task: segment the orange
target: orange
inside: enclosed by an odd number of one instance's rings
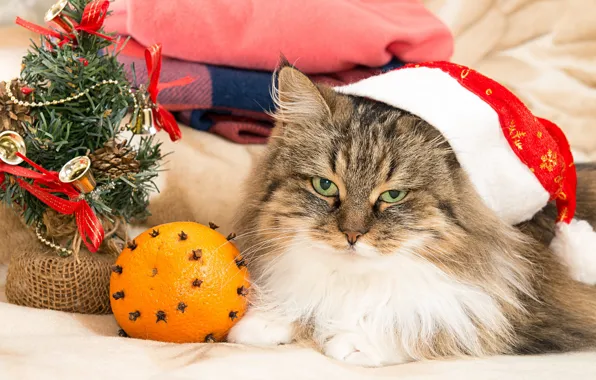
[[[228,331],[244,314],[247,307],[247,293],[249,286],[249,275],[239,252],[232,242],[215,230],[216,226],[210,223],[213,228],[191,222],[175,222],[154,227],[137,236],[121,253],[112,269],[110,285],[111,305],[115,317],[122,330],[121,334],[136,338],[148,339],[170,342],[209,342],[225,340]]]

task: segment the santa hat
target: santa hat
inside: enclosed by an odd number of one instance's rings
[[[514,225],[529,220],[552,200],[556,201],[558,216],[555,236],[550,247],[569,267],[575,279],[588,283],[596,283],[596,233],[587,222],[574,219],[576,204],[576,172],[569,144],[563,132],[552,122],[534,116],[520,100],[503,86],[467,67],[447,62],[432,62],[423,64],[412,64],[348,85],[334,88],[338,92],[372,99],[410,112],[422,118],[439,130],[450,144],[461,166],[467,173],[473,185],[484,201],[504,222]]]

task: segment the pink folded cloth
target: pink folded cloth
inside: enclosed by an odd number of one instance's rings
[[[164,54],[171,57],[210,64],[252,69],[273,70],[279,61],[280,52],[306,73],[328,73],[351,69],[357,66],[381,67],[396,57],[405,63],[449,59],[453,49],[453,38],[447,27],[417,0],[159,0],[119,0],[110,7],[114,13],[106,19],[106,30],[133,37],[145,46],[161,41]]]

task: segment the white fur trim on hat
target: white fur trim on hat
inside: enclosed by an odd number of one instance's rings
[[[552,241],[550,247],[551,249],[569,269],[571,276],[576,280],[591,285],[596,285],[596,234],[591,226],[588,222],[581,220],[573,219],[569,224],[563,223],[557,223],[555,237]]]
[[[422,118],[439,130],[451,145],[461,166],[467,173],[472,183],[486,204],[490,208],[505,222],[513,225],[530,219],[548,203],[550,196],[529,168],[520,161],[506,139],[501,128],[498,115],[489,105],[476,95],[465,88],[447,73],[435,68],[418,67],[395,70],[348,85],[334,88],[337,92],[369,98],[410,112]]]

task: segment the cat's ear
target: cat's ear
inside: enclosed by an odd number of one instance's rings
[[[274,98],[277,108],[274,116],[279,121],[295,124],[306,124],[311,121],[321,121],[331,117],[331,110],[329,105],[321,91],[307,76],[291,65],[282,57],[281,62],[275,76],[277,80],[277,85],[274,91]]]

